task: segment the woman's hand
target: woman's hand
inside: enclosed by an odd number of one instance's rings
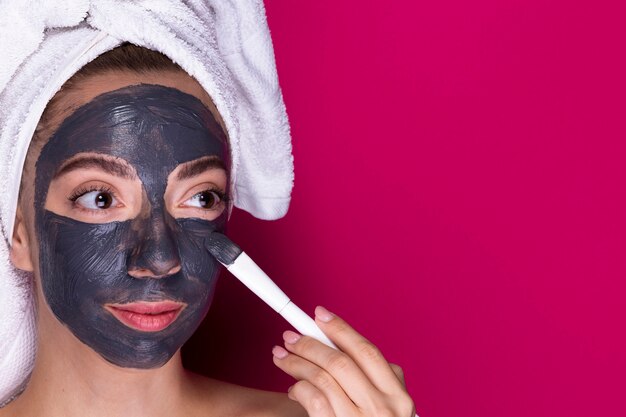
[[[300,335],[289,330],[283,334],[286,349],[276,345],[273,350],[275,365],[299,381],[289,389],[288,397],[302,404],[310,417],[345,417],[360,416],[383,417],[411,417],[415,415],[414,405],[406,390],[401,367],[387,362],[377,347],[363,337],[343,320],[321,307],[317,307],[315,320],[323,332],[338,346],[341,351],[335,350],[310,337]]]

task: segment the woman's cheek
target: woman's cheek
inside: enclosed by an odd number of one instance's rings
[[[56,317],[80,340],[116,366],[135,368],[154,368],[164,365],[189,338],[200,324],[210,305],[221,265],[203,248],[203,236],[218,228],[223,229],[225,214],[216,222],[197,221],[194,228],[183,228],[176,222],[171,224],[175,227],[167,232],[182,264],[178,273],[158,278],[137,278],[128,274],[129,264],[138,257],[155,257],[160,246],[147,244],[145,237],[136,233],[138,220],[103,224],[84,223],[45,211],[38,226],[40,237],[40,262],[42,286],[45,298]],[[180,302],[186,306],[169,326],[157,332],[139,331],[128,326],[112,315],[105,307],[110,304],[121,304],[146,301],[158,302],[165,300]],[[146,219],[148,223],[155,219]]]

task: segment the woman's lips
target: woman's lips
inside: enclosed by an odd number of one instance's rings
[[[166,328],[177,319],[180,313],[184,308],[186,304],[172,301],[160,301],[158,302],[136,302],[124,304],[106,304],[105,308],[110,312],[121,322],[127,326],[136,330],[147,332],[156,332]]]

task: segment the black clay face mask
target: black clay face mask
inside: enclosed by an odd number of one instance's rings
[[[80,340],[114,365],[133,368],[154,368],[164,365],[194,332],[208,311],[220,265],[204,248],[203,239],[214,230],[224,231],[227,209],[212,221],[195,218],[176,219],[166,210],[164,198],[168,177],[179,164],[207,157],[219,158],[228,173],[230,166],[226,137],[210,111],[195,97],[169,87],[142,84],[123,88],[99,96],[77,110],[65,120],[43,149],[36,165],[35,194],[35,222],[40,248],[39,260],[42,289],[46,300],[55,316]],[[100,224],[87,223],[59,215],[45,208],[46,196],[52,180],[65,161],[80,153],[100,154],[121,159],[133,167],[142,184],[142,211],[133,219]],[[161,310],[125,312],[124,318],[141,326],[147,315],[161,315],[168,325],[156,331],[146,331],[126,324],[104,306],[150,303],[162,305]],[[129,270],[151,270],[147,276],[130,276]]]

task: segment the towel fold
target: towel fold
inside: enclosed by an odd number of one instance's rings
[[[125,41],[161,52],[170,58],[198,81],[210,95],[224,121],[230,142],[232,155],[231,190],[234,205],[261,219],[278,219],[288,210],[293,182],[293,162],[288,121],[277,77],[271,40],[262,0],[134,0],[66,0],[62,2],[47,0],[0,0],[0,49],[4,55],[0,68],[0,200],[0,226],[3,238],[0,244],[0,405],[10,400],[23,385],[32,368],[36,337],[30,277],[13,268],[8,257],[23,165],[31,138],[47,103],[70,77],[91,60]]]

